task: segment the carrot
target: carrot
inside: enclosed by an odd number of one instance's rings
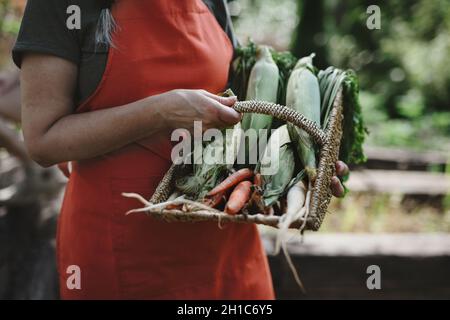
[[[182,205],[170,204],[166,206],[167,211],[168,210],[181,209],[182,207]],[[176,191],[171,195],[169,197],[167,201],[172,201],[180,197],[180,193]]]
[[[221,192],[212,196],[208,196],[203,199],[203,204],[204,204],[212,208],[216,208],[222,201],[224,199],[225,193],[226,192]]]
[[[167,205],[165,209],[170,210],[178,210],[182,208],[182,205],[181,205],[169,204],[171,205]]]
[[[251,189],[252,183],[249,181],[243,181],[239,183],[231,194],[225,208],[225,212],[229,214],[236,214],[243,209],[250,197],[251,193]]]
[[[247,168],[246,168],[239,170],[228,177],[222,182],[210,191],[207,195],[208,196],[212,196],[225,191],[237,185],[241,182],[245,180],[250,179],[253,175],[254,174],[252,170]]]

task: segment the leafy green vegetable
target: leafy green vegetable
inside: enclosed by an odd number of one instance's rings
[[[343,134],[343,138],[341,143],[340,154],[342,160],[350,164],[357,164],[365,162],[367,160],[363,150],[363,145],[368,131],[364,124],[364,122],[361,107],[359,100],[359,83],[356,74],[353,70],[347,70],[344,82],[343,93],[344,113]]]
[[[288,52],[278,52],[272,49],[272,56],[279,69],[280,76],[278,90],[278,103],[282,105],[286,105],[286,93],[288,80],[298,60],[292,53]]]
[[[343,137],[341,142],[340,155],[341,160],[349,164],[357,164],[365,162],[366,158],[363,151],[363,146],[365,137],[368,132],[364,124],[361,107],[359,100],[359,85],[357,77],[353,70],[344,71],[334,67],[330,67],[323,71],[320,71],[318,76],[319,80],[322,100],[321,109],[322,125],[323,129],[327,127],[331,110],[335,99],[339,89],[342,85],[343,91],[344,119],[343,126]]]
[[[255,43],[250,40],[248,45],[239,47],[236,50],[236,56],[232,67],[231,88],[236,95],[239,100],[244,100],[246,96],[249,79],[251,71],[253,67],[256,62],[257,52],[257,47]]]

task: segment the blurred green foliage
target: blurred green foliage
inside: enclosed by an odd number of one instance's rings
[[[0,0],[0,70],[6,67],[6,68],[10,67],[12,63],[11,58],[10,52],[15,40],[16,35],[19,31],[21,18],[21,9],[17,5],[19,0]]]
[[[15,35],[18,33],[20,26],[20,18],[15,13],[15,8],[11,5],[11,1],[7,0],[0,0],[0,38],[6,35]]]
[[[383,96],[382,105],[392,118],[413,116],[417,117],[434,110],[449,111],[450,87],[450,0],[384,1],[350,0],[329,5],[328,9],[332,14],[328,20],[327,33],[334,30],[329,39],[328,50],[331,64],[344,64],[356,70],[360,75],[362,87]],[[369,30],[365,25],[367,17],[366,8],[373,4],[378,4],[381,10],[381,30]],[[405,99],[414,100],[406,106],[415,110],[411,112],[405,110]]]
[[[344,69],[351,68],[357,72],[360,81],[362,106],[371,135],[368,140],[370,144],[389,146],[401,146],[419,149],[427,149],[450,150],[450,1],[446,0],[393,0],[389,1],[373,0],[237,0],[231,3],[232,12],[237,14],[235,25],[242,42],[249,36],[257,42],[263,42],[281,49],[289,48],[300,57],[315,51],[320,67],[331,65]],[[365,25],[369,15],[366,9],[371,5],[378,5],[381,12],[381,30],[371,30]]]

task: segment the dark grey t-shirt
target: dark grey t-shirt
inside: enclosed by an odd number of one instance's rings
[[[20,68],[22,56],[25,52],[34,52],[51,54],[68,60],[78,65],[79,73],[75,101],[77,105],[86,99],[94,92],[102,77],[106,64],[109,47],[96,45],[94,40],[97,23],[101,9],[98,1],[92,0],[28,0],[24,16],[16,44],[13,50],[13,60]],[[236,48],[237,42],[233,32],[231,21],[226,4],[226,0],[203,0],[229,37]],[[78,5],[81,10],[81,30],[69,30],[66,25],[68,16],[67,9],[71,5]]]

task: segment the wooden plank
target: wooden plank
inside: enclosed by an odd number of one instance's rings
[[[303,239],[294,234],[291,240],[288,244],[288,249],[291,254],[298,255],[321,256],[377,256],[381,255],[390,256],[422,257],[439,256],[450,256],[450,234],[439,233],[435,234],[332,234],[327,234],[307,233]],[[275,232],[268,229],[263,234],[264,243],[267,253],[272,255],[275,241]]]
[[[424,171],[428,170],[431,166],[439,171],[444,173],[446,164],[450,161],[450,155],[437,151],[418,152],[410,150],[394,148],[366,147],[365,152],[368,159],[367,163],[362,166],[369,169],[401,170]]]
[[[356,170],[351,173],[347,186],[350,190],[358,192],[366,192],[385,193],[411,195],[447,195],[450,191],[450,178],[447,174],[416,171],[401,171],[379,170]]]

